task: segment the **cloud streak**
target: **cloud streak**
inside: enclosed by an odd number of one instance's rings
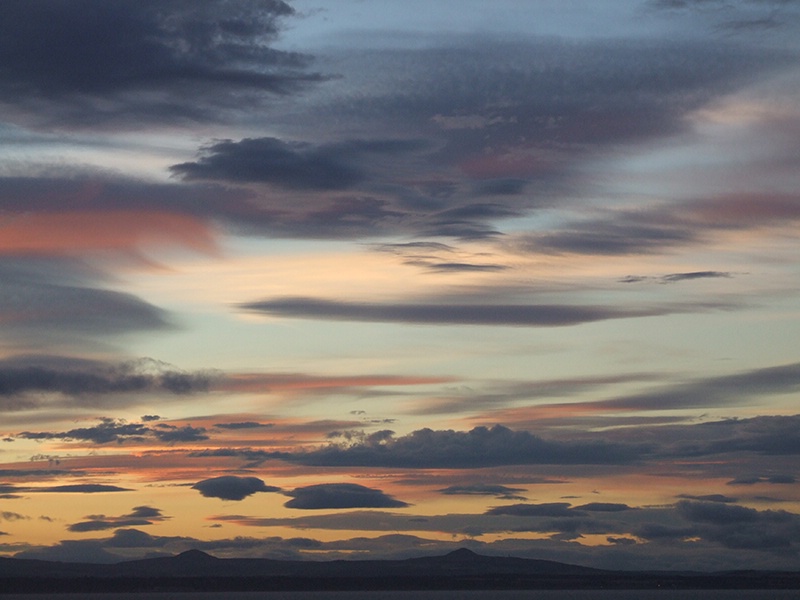
[[[550,327],[561,327],[614,319],[651,317],[693,311],[709,310],[724,307],[714,303],[682,306],[658,306],[650,308],[602,306],[559,305],[553,304],[526,305],[520,304],[373,303],[317,299],[305,297],[288,297],[249,302],[239,306],[244,310],[282,317],[342,321],[387,322],[444,325],[525,326]]]

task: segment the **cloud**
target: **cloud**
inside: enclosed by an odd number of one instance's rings
[[[74,532],[80,532],[99,531],[123,527],[144,526],[163,521],[167,519],[160,510],[149,506],[136,506],[130,513],[116,517],[109,517],[105,515],[90,515],[84,518],[88,520],[72,524],[68,526],[68,530]]]
[[[653,281],[659,283],[674,283],[684,281],[691,281],[700,279],[729,278],[733,277],[733,274],[729,272],[713,271],[694,271],[696,272],[673,273],[657,277],[639,276],[631,275],[620,279],[619,282],[624,283],[636,283]]]
[[[12,396],[27,393],[53,392],[69,396],[145,393],[168,393],[177,395],[207,391],[215,376],[210,372],[185,372],[165,363],[147,358],[115,363],[62,356],[39,356],[29,355],[12,357],[0,361],[0,396]]]
[[[581,408],[591,412],[601,411],[664,410],[731,405],[757,396],[791,394],[800,389],[800,362],[711,377],[703,378],[612,399],[570,404],[571,409],[576,410]],[[770,439],[768,435],[757,435],[761,427],[778,427],[783,434],[783,417],[764,417],[757,420],[744,420],[739,426],[747,430],[741,439],[720,440],[703,444],[705,452],[728,452],[737,447],[741,450],[748,450],[748,441],[757,436],[757,443],[773,446],[776,453],[800,451],[800,440],[794,432],[786,431],[785,436]],[[726,428],[726,424],[714,425],[709,424],[708,428],[716,427],[721,432]],[[559,405],[546,405],[551,409]],[[793,416],[784,419],[794,420]],[[735,426],[729,422],[727,426]]]
[[[177,1],[105,2],[101,0],[79,0],[68,2],[32,0],[4,2],[0,10],[0,35],[5,51],[0,53],[0,100],[20,111],[27,109],[41,120],[78,125],[97,125],[111,121],[132,125],[144,120],[159,122],[193,121],[219,117],[218,112],[237,104],[242,109],[260,105],[263,95],[287,94],[320,77],[306,72],[310,57],[270,47],[278,32],[281,18],[293,15],[293,9],[282,0],[245,0],[234,5],[220,0],[192,3]],[[125,36],[108,34],[124,30]]]
[[[544,503],[540,504],[517,504],[491,508],[485,514],[492,515],[507,515],[525,517],[566,517],[571,518],[585,516],[585,513],[571,508],[569,503]]]
[[[272,486],[267,486],[262,479],[254,477],[222,476],[203,480],[194,484],[191,488],[198,490],[202,496],[207,497],[238,501],[258,492],[279,492],[280,488]]]
[[[69,484],[65,485],[53,486],[39,488],[35,490],[51,493],[102,493],[117,492],[132,491],[131,489],[119,487],[115,485],[99,484]],[[30,488],[25,491],[35,491]]]
[[[374,322],[392,322],[443,325],[529,326],[558,327],[615,319],[648,317],[692,311],[706,310],[721,306],[712,304],[622,308],[607,306],[542,304],[538,305],[506,304],[402,303],[372,303],[317,299],[305,297],[286,297],[269,299],[241,304],[240,308],[248,311],[289,318]]]
[[[47,262],[40,259],[0,258],[0,278],[4,282],[0,292],[0,319],[9,338],[23,340],[28,344],[38,342],[46,346],[69,339],[73,344],[81,336],[100,336],[150,330],[163,330],[171,327],[166,312],[132,294],[109,290],[97,286],[73,263],[66,261]]]
[[[6,521],[10,521],[29,520],[30,518],[21,514],[9,511],[2,511],[0,514],[0,519]]]
[[[796,23],[800,16],[792,2],[784,0],[650,0],[648,4],[657,10],[669,10],[677,13],[685,12],[695,17],[699,15],[709,19],[717,31],[740,33],[768,31],[784,28],[791,23]]]
[[[544,440],[526,431],[515,431],[498,425],[491,428],[479,427],[466,431],[420,429],[399,438],[391,435],[367,436],[351,446],[334,444],[312,451],[287,455],[285,459],[315,466],[371,466],[409,468],[475,468],[491,466],[522,464],[608,464],[625,463],[641,459],[649,453],[647,447],[635,444],[626,445],[607,442],[602,440],[585,442],[564,442]]]
[[[207,430],[203,427],[197,428],[187,425],[180,427],[160,423],[152,429],[152,432],[158,440],[168,443],[202,441],[210,438],[206,433]]]
[[[36,487],[11,485],[11,484],[0,485],[0,492],[9,497],[20,498],[15,494],[44,493],[77,493],[84,494],[105,493],[126,492],[133,491],[132,489],[106,484],[86,484],[68,484],[52,486],[40,486]]]
[[[800,516],[785,511],[759,510],[741,506],[712,502],[694,502],[682,499],[677,505],[678,514],[697,525],[699,534],[728,548],[745,549],[794,551],[800,531]]]
[[[513,488],[501,485],[493,484],[472,484],[468,485],[455,485],[439,490],[439,492],[446,495],[492,496],[503,499],[511,499],[524,500],[525,498],[519,495],[526,490],[522,488]]]
[[[796,483],[797,479],[791,475],[779,474],[764,476],[758,475],[740,476],[726,483],[728,485],[752,485],[760,483],[779,484],[779,485],[792,484]]]
[[[360,165],[365,155],[394,155],[406,153],[419,147],[419,142],[396,140],[356,140],[316,146],[308,143],[288,142],[272,137],[259,138],[245,138],[238,142],[227,140],[215,143],[204,149],[204,153],[197,161],[178,164],[170,167],[170,171],[186,180],[220,180],[234,182],[254,182],[271,184],[281,188],[304,190],[338,190],[353,187],[367,177],[365,165]]]
[[[233,430],[262,429],[274,427],[274,424],[270,423],[262,423],[250,421],[244,422],[218,423],[214,423],[214,427],[222,429]]]
[[[144,423],[130,423],[124,420],[119,420],[106,417],[99,419],[100,423],[96,426],[79,428],[60,432],[38,432],[24,431],[13,435],[18,439],[43,440],[57,439],[66,441],[89,442],[96,444],[142,442],[149,440],[156,440],[167,443],[203,441],[209,439],[206,429],[202,427],[196,428],[190,425],[178,426],[162,423],[158,423],[152,427]]]
[[[686,494],[682,494],[677,497],[690,500],[696,500],[706,502],[736,503],[738,499],[725,496],[721,494],[715,494],[701,495],[699,496]]]
[[[256,393],[313,394],[324,394],[363,391],[378,387],[417,386],[453,382],[453,377],[387,375],[382,374],[362,375],[322,376],[304,373],[233,373],[218,382],[216,389],[239,393]]]
[[[625,504],[619,503],[609,503],[593,502],[574,507],[574,510],[578,511],[582,510],[590,512],[618,512],[631,510],[631,507]]]
[[[800,431],[798,427],[800,415],[791,416],[765,416],[748,419],[732,419],[708,423],[700,425],[703,441],[695,449],[700,452],[709,454],[722,453],[749,452],[775,456],[800,454]],[[751,372],[731,381],[734,386],[738,381],[745,389],[745,393],[754,391],[746,389],[748,385],[763,393],[786,393],[800,385],[797,375],[800,370],[800,365],[791,365],[786,368],[765,369]],[[686,452],[692,452],[692,446],[685,448]],[[768,475],[766,481],[776,475]],[[782,481],[784,476],[778,476]]]
[[[320,484],[297,488],[290,492],[285,493],[293,498],[285,503],[285,507],[306,510],[329,509],[366,508],[393,508],[409,506],[408,504],[385,494],[381,491],[356,484],[344,483],[336,483],[332,484]]]
[[[530,253],[622,256],[659,253],[669,248],[694,245],[709,241],[713,235],[744,230],[755,230],[766,227],[783,227],[800,219],[800,198],[792,194],[768,193],[736,193],[696,199],[692,201],[631,208],[598,210],[599,216],[592,219],[578,219],[546,231],[519,235],[508,244],[519,252]],[[710,271],[670,275],[659,282],[668,283],[695,278],[723,276],[721,272]],[[622,282],[634,282],[640,279],[633,277]]]

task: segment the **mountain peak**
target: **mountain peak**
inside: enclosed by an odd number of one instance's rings
[[[192,549],[181,553],[173,557],[182,561],[190,561],[194,562],[201,561],[213,561],[217,560],[217,558],[202,551],[197,549]]]

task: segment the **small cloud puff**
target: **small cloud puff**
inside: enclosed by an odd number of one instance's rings
[[[222,476],[199,481],[191,488],[198,490],[205,497],[219,498],[223,500],[230,500],[239,501],[249,496],[258,492],[277,492],[281,489],[273,486],[267,486],[261,479],[254,477]]]
[[[410,506],[405,502],[399,501],[381,491],[356,484],[339,483],[337,484],[319,484],[298,488],[286,494],[294,498],[285,503],[285,507],[310,510],[321,509],[372,508],[394,508]]]

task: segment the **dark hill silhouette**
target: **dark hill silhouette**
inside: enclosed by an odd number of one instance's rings
[[[800,589],[800,573],[770,572],[704,573],[644,573],[603,570],[545,560],[480,555],[463,548],[445,555],[397,560],[351,560],[311,561],[256,559],[220,559],[198,550],[191,550],[175,556],[142,559],[109,564],[70,563],[25,559],[0,558],[0,591],[16,592],[157,591],[161,590],[184,591],[329,590],[386,589],[494,589],[663,588],[783,588]]]

